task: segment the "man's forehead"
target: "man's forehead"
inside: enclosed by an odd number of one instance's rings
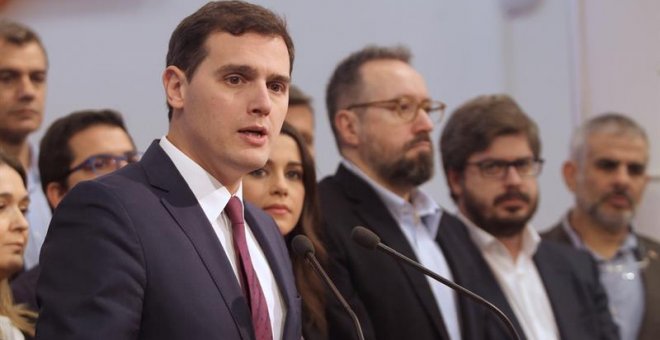
[[[646,161],[649,152],[648,144],[645,139],[640,136],[632,135],[626,135],[601,133],[599,134],[592,134],[587,141],[587,155],[591,158],[600,158],[621,161],[629,160]]]

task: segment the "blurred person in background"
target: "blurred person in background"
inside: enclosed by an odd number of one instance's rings
[[[563,164],[563,177],[568,188],[575,196],[575,204],[564,216],[559,223],[542,235],[545,239],[558,241],[589,252],[600,268],[600,279],[607,292],[610,310],[620,329],[622,340],[644,340],[657,339],[660,332],[660,286],[660,244],[635,232],[633,218],[641,200],[649,178],[647,171],[649,160],[649,141],[643,128],[627,116],[617,113],[607,113],[588,120],[574,132],[570,148],[570,158]]]
[[[36,319],[36,314],[14,304],[12,295],[8,280],[14,274],[22,269],[24,265],[23,255],[28,239],[28,224],[26,216],[30,202],[26,184],[27,178],[24,170],[18,161],[0,151],[0,339],[13,340],[19,340],[24,339],[24,335],[34,336],[34,326],[30,321]]]
[[[51,215],[44,193],[40,189],[40,180],[37,164],[38,150],[29,144],[28,137],[40,128],[43,120],[47,85],[48,62],[45,49],[38,35],[32,30],[24,25],[6,20],[0,20],[0,149],[21,163],[27,174],[27,185],[31,203],[27,217],[30,225],[29,240],[25,253],[25,269],[30,269],[38,263],[40,250],[45,238]]]
[[[319,238],[318,229],[320,222],[314,161],[307,148],[306,140],[293,126],[285,122],[279,136],[275,138],[268,160],[265,166],[244,176],[243,181],[245,199],[267,212],[274,218],[289,247],[294,236],[302,234],[309,238],[315,249],[315,255],[323,264],[326,260],[326,251]],[[325,291],[322,282],[305,260],[292,253],[290,249],[292,263],[297,286],[303,301],[303,335],[306,340],[320,340],[327,339],[327,324],[325,318]]]
[[[313,109],[311,103],[311,98],[298,87],[294,85],[290,86],[289,105],[285,121],[294,127],[301,135],[312,157],[314,156],[315,152],[314,144],[315,136],[315,122]]]
[[[54,210],[70,189],[83,180],[89,180],[111,172],[129,163],[137,161],[139,157],[133,142],[127,130],[122,117],[117,111],[107,110],[87,110],[75,112],[60,118],[52,123],[42,138],[40,146],[39,167],[43,192],[47,197],[50,208]],[[32,310],[38,311],[36,299],[36,284],[40,270],[39,264],[20,274],[10,282],[16,302],[24,304]]]

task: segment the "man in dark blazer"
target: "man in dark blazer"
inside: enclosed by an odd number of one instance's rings
[[[113,171],[127,164],[135,162],[139,159],[134,143],[126,128],[123,118],[119,113],[112,110],[85,110],[72,113],[58,119],[49,126],[40,142],[40,147],[39,170],[43,193],[47,198],[51,210],[55,209],[69,190],[82,181],[93,179]],[[36,297],[36,287],[41,265],[36,266],[20,274],[10,282],[15,303],[25,305],[30,309],[38,313]]]
[[[279,133],[287,107],[293,47],[283,20],[260,6],[234,1],[209,3],[182,21],[172,35],[163,82],[169,108],[170,127],[167,135],[152,144],[140,161],[97,180],[82,182],[70,191],[56,210],[41,257],[42,270],[38,285],[38,297],[41,307],[37,328],[38,339],[301,339],[300,303],[285,245],[276,225],[266,214],[247,204],[243,208],[241,202],[241,179],[243,175],[264,165],[270,150],[271,138]]]
[[[610,309],[621,331],[621,338],[625,340],[639,340],[657,339],[660,332],[660,286],[660,244],[636,233],[632,225],[632,219],[648,181],[649,141],[643,128],[627,116],[617,113],[606,113],[587,120],[575,132],[572,139],[570,157],[563,165],[563,176],[567,186],[575,196],[575,204],[558,224],[542,235],[545,239],[557,241],[589,252],[600,267],[600,279],[608,295]]]
[[[350,239],[351,230],[357,225],[369,227],[381,236],[384,242],[446,276],[452,277],[443,250],[435,241],[441,210],[437,204],[418,187],[433,175],[433,153],[430,132],[443,113],[444,104],[430,99],[423,77],[409,65],[410,53],[404,49],[371,46],[353,53],[339,64],[334,72],[327,89],[328,110],[336,141],[343,159],[336,173],[321,181],[319,190],[329,258],[329,273],[358,316],[366,339],[388,340],[414,338],[419,340],[460,339],[469,327],[463,324],[460,303],[453,291],[384,255],[363,249]],[[330,339],[356,339],[355,328],[348,315],[333,298],[328,298],[328,326]]]
[[[484,95],[470,100],[453,112],[443,130],[440,143],[444,171],[451,194],[458,208],[457,217],[444,213],[440,226],[445,249],[457,262],[453,265],[456,281],[493,303],[511,319],[520,336],[527,339],[618,339],[618,331],[608,311],[606,295],[598,279],[597,269],[589,255],[566,246],[540,240],[540,236],[528,223],[535,211],[538,201],[538,185],[535,177],[541,172],[540,143],[537,126],[508,95]],[[492,315],[487,315],[479,326],[488,339],[505,338],[502,327]]]

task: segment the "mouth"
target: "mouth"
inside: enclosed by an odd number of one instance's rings
[[[504,194],[497,197],[494,202],[495,205],[500,205],[508,211],[513,212],[520,209],[525,207],[531,202],[531,198],[527,194],[517,191],[512,192],[508,192]]]
[[[414,139],[407,143],[406,148],[407,150],[411,150],[415,149],[420,148],[432,149],[432,142],[429,136],[425,134],[415,137]]]
[[[610,194],[605,197],[604,200],[606,201],[612,206],[618,209],[629,209],[633,207],[633,203],[632,200],[627,194],[623,193],[617,193],[619,194],[613,193],[615,194]]]
[[[250,144],[254,145],[259,146],[263,145],[266,141],[268,136],[268,130],[264,127],[255,125],[238,130],[239,134]]]
[[[11,249],[12,253],[22,255],[24,248],[24,243],[17,242],[15,243],[11,243],[5,244],[5,246]]]
[[[19,116],[34,116],[39,114],[40,113],[36,110],[28,108],[19,108],[21,109],[11,110],[12,114]]]
[[[263,210],[267,212],[272,215],[285,215],[290,213],[291,211],[289,207],[285,205],[281,204],[274,204],[263,207]]]

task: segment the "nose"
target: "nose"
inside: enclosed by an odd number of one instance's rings
[[[518,172],[514,165],[510,165],[506,167],[504,175],[504,179],[506,184],[509,185],[518,185],[522,182],[522,178]]]
[[[30,101],[34,99],[36,94],[36,86],[28,75],[21,77],[18,86],[18,96],[21,101]]]
[[[13,215],[11,220],[10,229],[11,231],[23,233],[27,231],[28,227],[28,222],[23,212],[17,207],[14,210]]]
[[[630,184],[631,180],[631,177],[626,165],[624,164],[620,164],[616,171],[614,173],[614,181],[615,185],[622,187],[626,187]]]
[[[252,95],[248,104],[248,111],[253,114],[266,116],[270,113],[272,106],[272,102],[267,84],[263,83],[264,84],[258,84],[254,86]]]
[[[278,172],[278,173],[271,177],[272,178],[271,183],[271,193],[274,195],[283,196],[287,196],[288,194],[288,190],[285,177],[283,173]]]
[[[420,106],[417,113],[414,121],[415,123],[416,133],[423,132],[429,132],[433,130],[434,124],[433,120],[432,120],[430,115],[424,110]]]

